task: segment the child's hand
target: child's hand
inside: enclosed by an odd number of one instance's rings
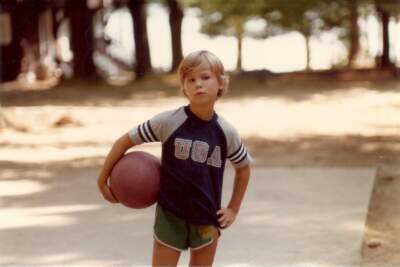
[[[113,203],[117,203],[119,202],[113,195],[109,187],[105,184],[98,184],[100,191],[105,199],[110,202]]]
[[[236,212],[229,208],[223,208],[216,212],[219,217],[219,221],[221,228],[226,228],[230,226],[234,221],[236,217]]]

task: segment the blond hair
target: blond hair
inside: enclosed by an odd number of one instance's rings
[[[212,73],[215,74],[218,79],[222,85],[222,88],[220,88],[218,93],[218,97],[220,97],[226,93],[228,89],[229,81],[229,77],[225,75],[224,68],[223,64],[217,56],[210,52],[205,50],[199,50],[201,51],[196,51],[189,54],[182,60],[180,64],[178,69],[178,73],[182,90],[183,90],[184,86],[184,80],[187,75],[194,69],[199,66],[203,63],[207,63]]]

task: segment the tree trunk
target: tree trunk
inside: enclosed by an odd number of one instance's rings
[[[78,0],[76,1],[67,1],[66,12],[70,21],[71,37],[71,49],[73,53],[73,65],[74,77],[80,79],[93,79],[97,78],[96,68],[94,64],[93,56],[94,48],[93,23],[93,18],[95,11],[94,9],[89,9],[86,3],[86,0]]]
[[[39,40],[40,42],[39,33],[39,17],[46,8],[46,4],[43,0],[37,1],[28,0],[26,1],[22,1],[19,5],[18,27],[20,27],[19,31],[18,29],[19,34],[20,42],[23,53],[21,64],[21,73],[27,73],[32,72],[36,74],[40,71],[41,57]]]
[[[306,70],[310,70],[311,69],[310,64],[311,59],[310,46],[310,36],[308,34],[304,34],[305,41],[306,53]]]
[[[20,36],[21,28],[19,24],[19,20],[17,20],[19,9],[16,1],[8,1],[6,2],[0,2],[0,12],[2,21],[3,21],[1,30],[3,31],[2,36],[0,43],[0,63],[2,67],[0,69],[0,82],[4,82],[8,81],[15,80],[20,72],[21,69],[22,51],[20,43]]]
[[[349,1],[350,5],[350,48],[348,62],[348,67],[354,66],[354,62],[359,51],[359,38],[358,17],[358,5],[357,0]]]
[[[237,72],[241,72],[242,70],[242,36],[238,36],[237,38],[238,54],[236,66],[236,70]]]
[[[181,35],[181,31],[183,16],[183,11],[180,5],[177,0],[166,0],[170,11],[169,16],[169,21],[171,30],[172,52],[172,63],[171,72],[176,71],[182,59],[182,48]]]
[[[242,50],[243,32],[243,23],[238,21],[236,24],[235,28],[236,28],[237,47],[237,51],[238,55],[236,65],[236,72],[241,72],[242,70]]]
[[[378,4],[375,6],[382,24],[382,39],[383,49],[379,64],[378,63],[379,68],[387,68],[391,66],[390,58],[389,53],[389,20],[390,16],[388,11],[387,11]]]
[[[146,74],[151,72],[151,61],[147,33],[145,2],[145,0],[131,0],[128,5],[133,18],[134,34],[135,43],[136,65],[136,74],[137,78],[143,78]]]

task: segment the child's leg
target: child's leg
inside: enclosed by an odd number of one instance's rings
[[[153,248],[152,266],[177,266],[178,261],[180,256],[180,252],[171,248],[168,247],[161,244],[155,240],[154,239]]]
[[[217,231],[214,231],[213,236],[213,242],[209,245],[202,248],[198,249],[195,250],[191,249],[190,256],[190,261],[189,265],[190,267],[199,266],[212,266],[214,259],[218,242],[219,235]]]

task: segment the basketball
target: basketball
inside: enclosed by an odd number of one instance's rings
[[[148,153],[140,151],[134,151],[126,154],[115,164],[111,172],[110,179],[110,187],[113,194],[120,203],[130,208],[136,208],[136,209],[149,207],[156,202],[160,184],[160,164],[158,159],[154,156]]]

